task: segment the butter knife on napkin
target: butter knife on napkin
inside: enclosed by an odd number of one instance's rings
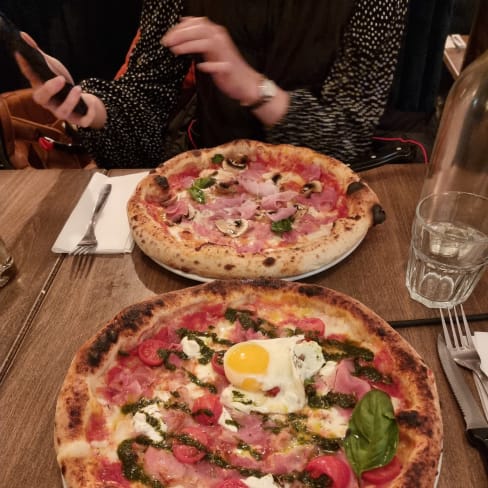
[[[466,435],[469,443],[479,451],[488,473],[488,423],[480,409],[463,376],[459,367],[452,359],[443,338],[439,335],[437,343],[438,354],[444,371],[464,418],[466,425]]]

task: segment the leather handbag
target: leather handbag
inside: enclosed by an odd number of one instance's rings
[[[52,113],[35,103],[32,97],[32,88],[27,88],[0,94],[0,168],[7,169],[22,169],[30,167],[39,169],[50,168],[84,168],[91,160],[90,156],[79,146],[75,144],[73,137],[66,129],[64,121],[57,120]]]

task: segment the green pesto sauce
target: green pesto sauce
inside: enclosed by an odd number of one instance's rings
[[[232,390],[233,401],[236,402],[238,402],[244,405],[251,405],[253,404],[252,400],[245,400],[245,395],[242,393],[236,390]]]
[[[217,333],[210,331],[216,327],[209,326],[209,331],[195,331],[184,328],[181,328],[176,331],[180,338],[187,336],[189,339],[193,339],[196,337],[206,337],[210,338],[214,343],[219,344],[231,346],[235,343],[227,339],[223,339],[218,337]]]
[[[237,447],[242,450],[249,452],[249,453],[253,458],[257,460],[261,460],[262,458],[262,453],[252,447],[252,446],[240,440]]]
[[[226,421],[225,419],[225,424],[228,425],[236,427],[238,430],[241,427],[239,423],[236,421],[232,419],[227,419]]]
[[[351,358],[354,359],[361,359],[367,362],[371,362],[374,358],[374,354],[371,350],[357,346],[349,341],[343,342],[333,339],[323,339],[319,341],[323,351],[324,359],[338,362],[343,359]]]
[[[187,404],[183,402],[171,401],[170,399],[170,401],[164,403],[164,408],[168,410],[179,410],[185,412],[183,413],[191,414],[191,410]]]
[[[229,308],[227,308],[225,312],[225,318],[232,323],[238,320],[244,329],[251,329],[257,332],[260,332],[264,335],[270,338],[274,338],[278,337],[278,328],[272,323],[258,317],[253,317],[254,312],[247,310],[240,310]]]
[[[374,383],[378,383],[391,384],[392,380],[390,376],[384,375],[377,370],[377,369],[370,365],[361,365],[358,360],[355,360],[355,370],[353,374],[356,376],[364,378]]]
[[[215,385],[211,383],[205,382],[201,380],[195,375],[189,371],[185,370],[190,380],[190,381],[199,386],[207,389],[212,393],[217,393],[217,389]]]
[[[133,439],[126,439],[117,447],[117,453],[122,465],[122,471],[125,478],[131,481],[138,481],[152,488],[164,488],[164,485],[159,482],[159,481],[152,478],[146,473],[138,461],[138,455],[133,449]]]
[[[124,404],[121,408],[121,412],[126,415],[130,413],[133,414],[145,407],[158,401],[155,399],[149,399],[142,397],[137,402]]]
[[[312,383],[305,384],[305,390],[307,397],[309,407],[315,409],[319,408],[322,409],[328,409],[335,405],[336,405],[342,408],[354,408],[357,402],[356,394],[348,394],[330,391],[325,395],[318,395],[316,390]]]
[[[159,357],[163,360],[163,363],[166,369],[173,371],[176,369],[176,366],[170,362],[170,358],[171,354],[175,354],[178,357],[183,360],[188,360],[189,358],[183,351],[179,351],[164,349],[158,349],[157,353],[158,353]]]
[[[213,418],[214,416],[213,412],[209,409],[205,408],[201,408],[192,413],[192,416],[198,416],[202,414],[210,418]]]
[[[340,439],[336,438],[327,438],[319,435],[308,430],[306,424],[307,420],[307,416],[299,413],[292,413],[290,414],[284,415],[279,418],[275,417],[271,418],[267,415],[263,415],[262,426],[264,430],[277,434],[283,429],[291,427],[295,434],[298,442],[301,444],[315,444],[321,451],[328,452],[336,452],[340,447]]]
[[[302,483],[305,487],[310,488],[329,488],[333,486],[333,481],[330,477],[325,474],[323,474],[316,478],[312,478],[308,472],[304,471],[305,472],[295,472],[286,474],[274,475],[277,480],[282,483],[292,483],[298,481]]]

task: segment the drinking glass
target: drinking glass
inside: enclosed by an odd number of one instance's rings
[[[421,199],[417,206],[416,213],[412,227],[412,238],[406,276],[406,285],[412,298],[431,308],[447,308],[463,303],[469,296],[486,269],[488,262],[488,198],[471,193],[456,191],[432,194]]]
[[[12,256],[8,250],[3,240],[0,237],[0,287],[2,287],[8,283],[8,282],[15,273],[14,261]]]

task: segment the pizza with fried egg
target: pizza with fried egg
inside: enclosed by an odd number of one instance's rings
[[[351,252],[362,240],[371,226],[384,221],[384,213],[375,194],[367,184],[345,164],[306,148],[289,145],[274,145],[248,140],[239,140],[213,148],[185,152],[164,163],[141,181],[128,203],[128,217],[134,239],[142,251],[157,262],[180,272],[212,279],[273,277],[278,278],[295,277],[323,268]]]
[[[122,310],[78,351],[69,369],[57,401],[55,424],[55,446],[62,475],[68,488],[179,488],[183,487],[222,488],[335,487],[428,488],[434,485],[441,451],[442,427],[436,388],[432,373],[415,351],[387,323],[357,301],[324,287],[276,280],[239,281],[226,279],[160,295]]]

